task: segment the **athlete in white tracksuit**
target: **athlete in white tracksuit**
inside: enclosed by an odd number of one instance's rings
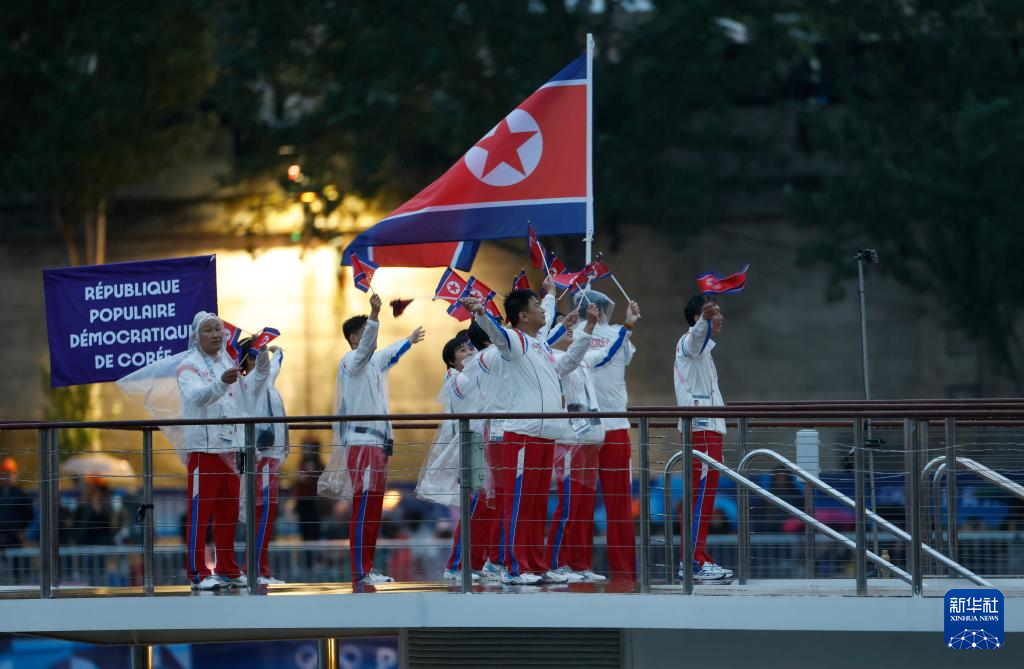
[[[636,578],[636,536],[632,508],[632,491],[630,421],[624,418],[606,419],[604,443],[599,451],[598,471],[607,520],[607,548],[609,569],[613,578],[629,580]],[[573,300],[580,311],[595,303],[600,311],[600,321],[594,333],[585,363],[590,370],[597,395],[597,404],[602,412],[623,412],[627,410],[628,398],[625,376],[626,369],[631,362],[636,350],[631,341],[631,332],[639,317],[639,306],[634,302],[629,305],[626,318],[621,326],[608,324],[616,304],[604,294],[590,289],[574,293]]]
[[[696,295],[687,303],[684,313],[690,327],[676,345],[674,368],[674,383],[677,405],[682,406],[724,406],[725,402],[719,389],[717,371],[711,354],[716,345],[711,336],[721,331],[723,318],[717,302],[705,295]],[[731,570],[720,567],[706,551],[706,537],[713,510],[719,476],[718,471],[695,459],[692,468],[693,490],[693,514],[694,572],[696,580],[711,581],[726,579],[732,576]],[[692,448],[705,452],[721,463],[723,455],[723,442],[726,431],[725,421],[721,418],[697,418],[692,421]],[[685,567],[680,564],[680,576]]]
[[[335,425],[332,441],[336,447],[318,485],[318,491],[330,497],[352,497],[352,514],[349,534],[353,582],[368,585],[394,580],[372,569],[387,477],[387,464],[393,442],[391,423],[386,420],[369,421],[346,421]],[[423,339],[423,329],[418,327],[408,336],[379,351],[377,345],[381,299],[375,293],[370,299],[371,311],[369,316],[358,316],[348,319],[343,326],[345,336],[353,350],[343,357],[337,374],[338,415],[386,415],[388,411],[387,374],[408,350]]]
[[[595,497],[599,456],[599,451],[604,440],[606,419],[571,416],[575,413],[598,412],[597,397],[589,369],[583,364],[561,377],[564,401],[570,417],[565,424],[562,437],[557,440],[554,461],[554,475],[558,491],[558,503],[549,528],[548,541],[548,558],[552,569],[590,581],[602,581],[606,578],[592,571],[592,556]],[[556,357],[564,355],[572,340],[574,313],[563,322],[567,325],[566,336],[553,344]]]

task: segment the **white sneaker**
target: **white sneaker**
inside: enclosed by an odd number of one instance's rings
[[[192,590],[209,591],[217,590],[225,586],[218,577],[212,575],[205,578],[197,584],[195,583],[192,584]]]
[[[694,580],[704,582],[720,581],[726,578],[723,570],[716,570],[708,562],[698,570],[694,567],[693,576]],[[680,578],[685,578],[684,568],[681,564],[678,574]]]
[[[502,565],[492,563],[488,560],[485,564],[482,570],[483,576],[485,579],[492,580],[501,581],[503,574],[507,574],[507,569]]]
[[[381,573],[375,569],[372,569],[358,582],[363,585],[375,585],[385,583],[394,582],[395,579]]]
[[[581,582],[585,580],[583,575],[576,572],[567,566],[563,566],[553,571],[556,573],[566,577],[566,582],[573,583]]]
[[[577,573],[581,575],[584,581],[591,582],[598,582],[607,580],[607,577],[599,574],[591,570],[587,569]]]
[[[542,575],[542,580],[547,583],[567,583],[571,580],[568,575],[559,571],[549,570]]]
[[[279,585],[287,583],[282,580],[272,577],[258,576],[258,585]]]
[[[501,573],[501,582],[505,584],[516,585],[532,585],[541,581],[541,577],[531,573],[523,573],[515,577],[506,571]]]
[[[705,562],[702,567],[706,569],[710,569],[714,571],[722,573],[725,578],[733,577],[733,571],[729,569],[721,567],[720,565],[710,562]]]
[[[462,576],[461,571],[457,570],[445,570],[442,577],[446,580],[457,581],[461,580]],[[480,576],[477,572],[472,572],[472,580],[477,582],[480,578]]]

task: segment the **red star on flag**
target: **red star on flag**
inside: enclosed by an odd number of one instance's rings
[[[524,175],[525,171],[517,150],[537,133],[534,131],[512,132],[505,118],[498,125],[493,135],[484,138],[479,141],[477,146],[487,151],[487,158],[482,175],[486,176],[503,162]]]

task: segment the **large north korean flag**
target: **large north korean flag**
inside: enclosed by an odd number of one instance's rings
[[[464,266],[470,252],[474,256],[480,240],[525,237],[530,223],[539,235],[585,234],[588,225],[589,179],[589,84],[586,54],[580,56],[503,118],[438,179],[370,229],[357,236],[342,255],[347,260],[354,253],[383,266]],[[429,244],[448,253],[424,254],[421,247]],[[458,250],[462,257],[452,263],[452,254]],[[437,264],[421,261],[430,254]]]

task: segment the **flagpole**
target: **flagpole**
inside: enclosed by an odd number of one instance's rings
[[[587,93],[586,116],[587,129],[586,152],[586,177],[587,181],[586,214],[586,261],[588,265],[592,260],[592,247],[594,236],[594,208],[592,162],[593,158],[593,115],[592,111],[593,89],[593,54],[595,44],[592,33],[587,33]]]

